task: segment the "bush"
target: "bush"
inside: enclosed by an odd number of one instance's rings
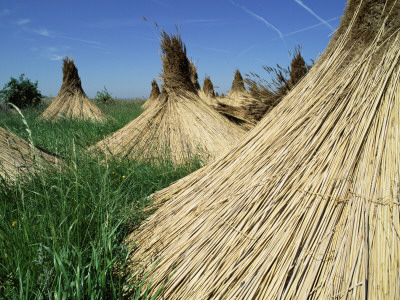
[[[0,92],[1,101],[5,103],[11,103],[20,108],[35,106],[41,103],[42,95],[38,89],[38,82],[33,83],[27,78],[26,80],[23,73],[18,79],[11,77],[9,81]]]
[[[111,95],[107,90],[105,86],[103,91],[98,91],[96,96],[94,99],[95,102],[98,103],[107,104],[115,102]]]

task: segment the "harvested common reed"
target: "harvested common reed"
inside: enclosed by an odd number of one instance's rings
[[[212,163],[154,195],[154,208],[159,208],[151,217],[125,240],[128,245],[135,241],[130,268],[142,266],[152,283],[152,292],[164,285],[163,296],[169,299],[302,299],[306,298],[397,299],[400,293],[400,213],[399,209],[400,153],[400,1],[366,0],[349,0],[344,16],[338,29],[325,52],[303,80],[232,150]]]
[[[38,118],[52,121],[56,121],[61,118],[68,118],[84,120],[92,120],[98,122],[105,122],[109,117],[101,111],[86,95],[82,88],[81,81],[76,67],[72,58],[70,60],[67,56],[63,61],[63,82],[60,90],[58,94],[49,106]]]
[[[215,97],[214,88],[213,84],[209,76],[206,76],[203,83],[203,90],[204,94],[208,97]]]
[[[216,103],[215,108],[218,112],[227,117],[232,121],[237,122],[246,130],[253,128],[255,124],[251,118],[248,118],[247,110],[247,106],[251,104],[254,100],[245,88],[243,79],[241,74],[239,70],[235,70],[234,78],[231,89],[228,94],[224,97],[218,98]]]
[[[154,78],[151,84],[152,85],[152,89],[149,97],[141,107],[144,110],[148,108],[154,103],[158,102],[157,101],[158,96],[161,94],[159,87],[155,79]]]
[[[213,107],[217,104],[216,95],[215,97],[214,87],[212,82],[209,76],[206,76],[203,83],[203,89],[199,90],[198,93],[199,97],[204,100],[207,104]]]
[[[7,179],[14,180],[18,178],[22,178],[37,171],[45,166],[55,166],[62,161],[55,155],[43,149],[33,146],[32,142],[29,143],[10,132],[1,127],[0,128],[0,177]]]
[[[162,76],[163,82],[163,90],[155,102],[137,118],[118,131],[96,144],[92,149],[97,149],[107,154],[117,155],[126,158],[153,160],[168,158],[177,164],[184,162],[195,157],[208,161],[212,159],[231,148],[239,139],[245,131],[222,116],[208,105],[198,96],[196,88],[191,80],[190,73],[190,63],[187,57],[186,48],[179,35],[168,34],[162,31],[161,45],[163,72]]]
[[[244,81],[242,76],[238,68],[235,72],[233,81],[231,89],[224,99],[222,103],[232,106],[236,106],[240,107],[244,105],[245,103],[249,101],[250,95],[245,88]]]
[[[302,55],[301,54],[301,47],[297,46],[293,52],[290,66],[286,69],[278,65],[275,67],[271,67],[265,66],[263,67],[271,77],[271,80],[262,79],[258,74],[250,73],[252,77],[246,78],[245,82],[250,86],[250,94],[253,98],[245,104],[244,109],[245,118],[250,120],[255,123],[259,121],[273,108],[279,104],[279,103],[288,92],[293,89],[308,72],[312,67],[306,64]]]
[[[196,90],[200,90],[200,85],[198,81],[198,79],[197,68],[195,64],[191,59],[190,64],[190,78],[193,84],[196,89]]]

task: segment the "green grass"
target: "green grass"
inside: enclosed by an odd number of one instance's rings
[[[68,167],[62,172],[44,171],[33,176],[29,181],[7,185],[4,181],[0,181],[0,298],[11,299],[117,299],[123,297],[126,280],[122,274],[118,274],[116,266],[124,266],[128,249],[121,243],[127,233],[140,224],[145,217],[143,209],[147,204],[147,196],[199,168],[200,164],[196,160],[175,168],[168,160],[155,166],[144,162],[112,160],[105,164],[100,163],[97,158],[86,155],[85,148],[120,128],[141,113],[140,107],[141,103],[117,101],[118,103],[100,107],[117,120],[100,125],[91,122],[63,121],[53,124],[34,120],[45,107],[23,111],[35,144],[46,149],[60,154],[65,160]],[[0,113],[0,126],[5,127],[23,138],[27,138],[28,132],[19,115]],[[133,282],[133,294],[144,288],[139,280]]]

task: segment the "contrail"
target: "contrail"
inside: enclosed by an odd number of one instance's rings
[[[320,26],[326,24],[323,22],[321,22],[304,28],[302,28],[292,32],[284,34],[285,38],[287,36],[294,35],[294,34],[309,30]],[[326,22],[330,22],[338,19],[342,16],[338,16],[333,18],[332,18],[326,21]]]
[[[305,9],[320,21],[327,26],[333,31],[334,31],[334,29],[328,22],[324,20],[315,13],[300,0],[293,0]]]
[[[240,53],[236,56],[236,59],[240,57],[249,51],[255,48],[258,44],[256,44],[252,45],[253,46],[247,48]]]
[[[282,32],[269,22],[264,18],[256,14],[249,10],[244,6],[242,6],[238,4],[231,0],[228,1],[232,3],[232,4],[240,8],[247,13],[256,19],[262,22],[268,27],[271,29],[272,29],[277,32],[285,47],[286,49],[286,43],[283,35]]]

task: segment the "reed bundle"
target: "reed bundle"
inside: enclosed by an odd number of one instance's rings
[[[1,127],[0,128],[0,177],[7,179],[15,180],[17,178],[21,178],[40,169],[46,165],[51,166],[51,165],[56,165],[62,161],[55,155],[43,149],[33,146],[33,144],[27,142],[10,132]]]
[[[76,67],[72,58],[70,60],[67,56],[63,61],[63,82],[60,90],[58,94],[49,106],[38,118],[52,121],[56,121],[61,118],[69,118],[87,120],[89,119],[98,122],[105,122],[109,117],[100,110],[86,95],[82,88],[81,81]]]
[[[231,90],[229,92],[220,102],[226,105],[241,107],[244,104],[249,101],[250,97],[250,95],[245,88],[244,81],[242,76],[238,68],[235,72],[234,77],[232,84]]]
[[[169,299],[256,299],[313,298],[398,299],[400,292],[400,213],[399,209],[400,151],[400,0],[349,0],[341,24],[323,55],[307,75],[237,146],[214,162],[153,195],[154,207],[159,209],[137,230],[126,239],[127,244],[136,243],[130,257],[132,268],[144,267],[152,284],[152,292],[164,285],[163,296]]]
[[[267,80],[261,77],[257,74],[251,72],[249,77],[245,79],[246,84],[250,86],[250,94],[252,97],[251,101],[246,102],[244,107],[245,111],[245,118],[250,120],[254,123],[258,123],[272,108],[278,105],[283,98],[306,75],[311,68],[311,66],[306,64],[304,59],[301,54],[301,47],[297,46],[293,52],[290,67],[284,68],[277,64],[276,67],[263,66],[264,70],[270,75],[271,79]]]
[[[253,128],[255,124],[248,116],[247,111],[247,106],[254,100],[245,88],[243,78],[239,70],[235,70],[234,78],[231,89],[228,94],[224,97],[219,97],[215,106],[215,109],[220,113],[232,121],[240,124],[246,130]]]
[[[197,67],[193,61],[191,61],[190,64],[190,78],[197,91],[201,90],[200,89],[200,85],[198,81]]]
[[[149,98],[146,101],[141,107],[144,110],[150,107],[153,103],[157,102],[157,99],[158,97],[161,93],[158,85],[155,79],[153,79],[152,84],[151,82],[152,88]]]
[[[198,93],[199,97],[204,100],[207,104],[214,108],[217,103],[216,96],[215,97],[214,87],[212,82],[209,76],[206,76],[203,83],[203,89],[199,90]]]
[[[198,95],[197,90],[191,79],[190,63],[186,54],[186,48],[179,35],[168,34],[162,31],[161,43],[163,72],[162,76],[163,84],[163,89],[156,102],[137,118],[118,131],[96,144],[92,149],[97,149],[103,152],[128,158],[142,158],[148,160],[155,160],[166,157],[178,164],[194,157],[198,157],[207,161],[214,158],[232,147],[244,133],[243,129],[232,123],[206,104]]]

